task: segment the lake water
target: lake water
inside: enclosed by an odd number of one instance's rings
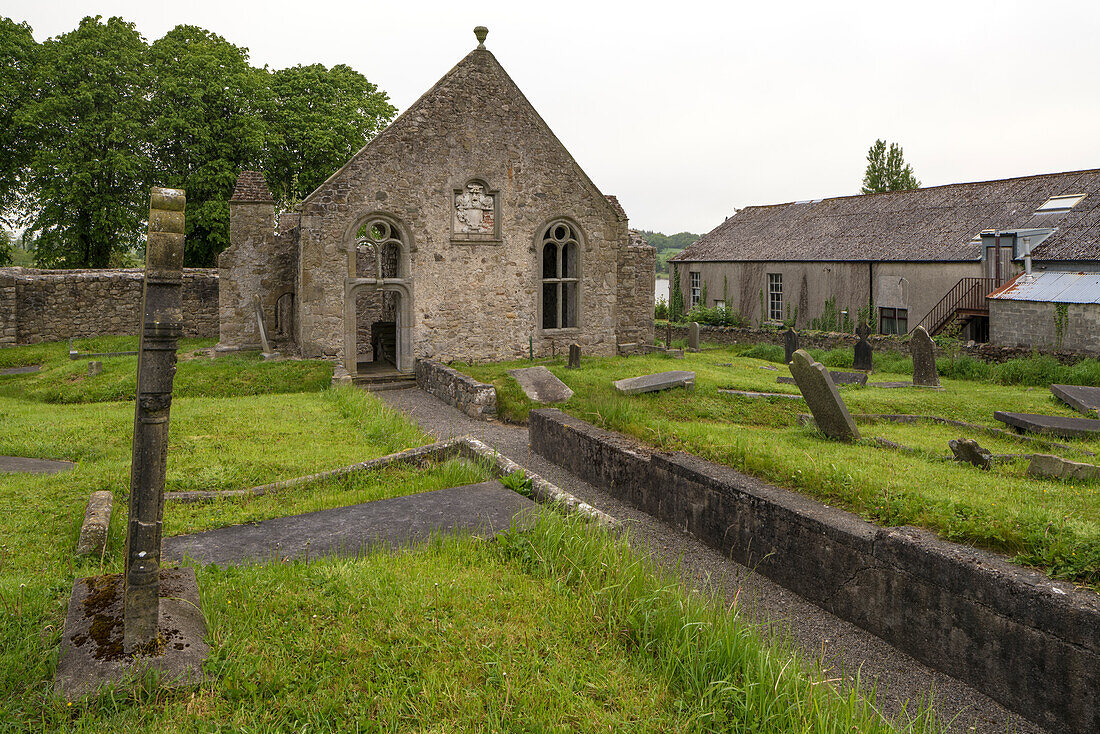
[[[660,278],[655,279],[655,301],[659,301],[663,299],[667,304],[669,297],[669,290],[670,288],[668,279]]]

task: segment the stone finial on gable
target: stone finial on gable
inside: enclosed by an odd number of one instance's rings
[[[242,171],[238,178],[233,194],[230,199],[231,202],[247,202],[266,203],[274,201],[262,173],[257,171]]]
[[[477,49],[485,49],[484,42],[487,36],[488,30],[486,26],[477,26],[474,30],[474,34],[478,41]]]

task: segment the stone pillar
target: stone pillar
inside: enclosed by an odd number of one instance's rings
[[[125,653],[154,653],[158,634],[159,586],[163,500],[167,458],[170,408],[178,339],[182,329],[182,273],[184,242],[185,195],[183,190],[154,188],[151,197],[147,251],[142,308],[143,317],[140,341],[125,563],[124,615],[123,640]]]

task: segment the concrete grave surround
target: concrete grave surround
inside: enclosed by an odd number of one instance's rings
[[[1094,419],[1067,417],[1038,414],[1030,414],[1001,411],[996,411],[993,418],[1019,430],[1035,433],[1055,435],[1070,438],[1090,438],[1100,434],[1100,420]]]
[[[830,438],[845,441],[859,440],[860,434],[826,368],[813,360],[808,353],[800,349],[794,353],[790,367],[793,376],[812,413],[818,429]]]
[[[695,382],[695,371],[674,370],[654,374],[617,380],[612,383],[616,390],[628,395],[660,391],[680,387],[693,390]]]
[[[527,397],[532,400],[543,404],[565,402],[573,396],[573,391],[545,367],[540,365],[535,367],[508,370],[508,374],[517,381]]]
[[[416,360],[504,360],[526,357],[531,343],[536,357],[562,352],[575,342],[588,354],[607,355],[653,341],[655,250],[628,229],[627,217],[614,197],[605,196],[580,168],[489,50],[479,45],[389,126],[275,225],[274,206],[260,173],[246,171],[231,202],[231,245],[220,257],[221,350],[258,347],[259,338],[250,295],[259,294],[264,321],[278,349],[280,337],[293,341],[303,356],[332,358],[353,378],[362,359],[392,361],[399,370],[412,373]],[[566,243],[559,250],[549,237],[560,227]],[[570,304],[557,321],[555,302]]]
[[[1050,390],[1058,399],[1087,416],[1095,417],[1100,410],[1100,387],[1069,385],[1051,385]]]
[[[11,473],[49,474],[70,470],[75,466],[75,462],[8,456],[0,456],[0,474]]]
[[[919,326],[913,331],[910,342],[910,348],[913,360],[913,384],[918,386],[939,387],[940,383],[935,362],[935,345],[928,333],[923,326]]]
[[[0,369],[0,376],[19,375],[36,373],[41,370],[39,365],[30,365],[32,366],[17,367]]]
[[[1056,456],[1047,454],[1033,454],[1028,469],[1029,476],[1040,478],[1050,478],[1076,480],[1100,480],[1100,466],[1066,460]]]

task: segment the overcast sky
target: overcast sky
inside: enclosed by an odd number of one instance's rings
[[[738,207],[858,193],[867,150],[877,137],[899,143],[924,186],[1100,167],[1100,2],[922,1],[918,3],[818,1],[756,2],[496,2],[254,1],[0,0],[0,14],[30,24],[38,41],[74,29],[83,15],[120,16],[133,23],[150,43],[178,24],[196,24],[249,49],[253,65],[280,68],[297,64],[349,64],[379,86],[402,111],[477,44],[471,30],[480,23],[491,29],[486,44],[601,190],[619,197],[634,227],[667,232],[708,232]]]

